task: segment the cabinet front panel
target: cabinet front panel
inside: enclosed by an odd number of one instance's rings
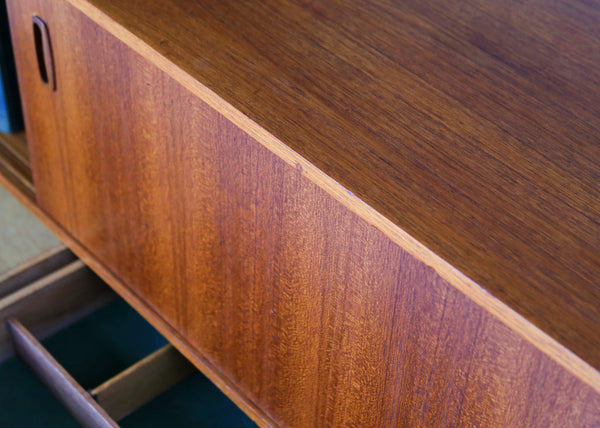
[[[35,16],[51,17],[50,42],[59,52],[69,48],[71,43],[68,29],[54,23],[62,21],[65,10],[52,2],[36,1],[7,1],[11,31],[17,69],[29,149],[36,191],[38,195],[43,195],[44,206],[66,229],[71,229],[73,208],[69,205],[71,198],[67,194],[72,185],[66,181],[69,177],[68,170],[69,163],[65,145],[60,143],[66,139],[64,121],[68,116],[62,105],[64,88],[62,81],[58,92],[54,92],[43,80],[40,72],[32,19]],[[67,65],[63,64],[64,71],[67,71]]]
[[[592,425],[599,417],[599,395],[448,284],[433,269],[416,260],[305,177],[300,167],[288,165],[139,55],[63,1],[10,1],[29,134],[33,148],[33,164],[39,204],[190,343],[198,355],[209,360],[248,398],[278,423],[292,426],[541,426]],[[51,31],[58,89],[54,93],[38,81],[35,56],[31,52],[31,16],[36,13],[46,20]]]

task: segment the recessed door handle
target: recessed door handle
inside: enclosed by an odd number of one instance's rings
[[[48,27],[42,18],[34,15],[32,19],[34,40],[37,60],[41,80],[54,92],[56,89],[56,80],[52,50]]]

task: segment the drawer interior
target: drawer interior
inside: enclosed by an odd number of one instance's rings
[[[141,360],[168,344],[160,334],[120,298],[116,298],[78,321],[41,341],[42,345],[52,356],[84,389],[89,391],[133,366]],[[208,380],[199,372],[194,369],[192,374],[159,396],[118,421],[119,425],[125,427],[254,426],[253,422]],[[39,426],[75,427],[79,424],[18,357],[12,357],[0,364],[0,400],[2,407],[0,414],[0,426],[22,427]]]

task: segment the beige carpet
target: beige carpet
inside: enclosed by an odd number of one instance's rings
[[[46,228],[23,206],[15,199],[0,185],[0,275],[4,272],[50,248],[60,244],[59,240]]]

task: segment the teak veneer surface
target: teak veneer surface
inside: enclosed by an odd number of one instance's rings
[[[225,100],[472,279],[598,369],[600,365],[600,105],[600,4],[596,1],[441,1],[304,1],[89,0],[94,5]]]
[[[600,396],[595,386],[585,383],[443,279],[434,269],[423,264],[307,178],[301,170],[286,163],[158,68],[62,1],[22,0],[11,9],[20,22],[27,23],[32,4],[52,27],[58,21],[70,32],[54,32],[54,53],[59,70],[70,69],[70,73],[57,73],[58,98],[48,105],[43,119],[29,114],[36,179],[43,184],[36,193],[41,204],[157,314],[192,346],[194,357],[210,362],[232,386],[233,398],[261,424],[288,426],[542,426],[589,425],[599,418]],[[49,129],[44,120],[53,107],[56,115],[70,118],[62,126],[63,139],[36,139]],[[15,31],[17,45],[27,43],[26,32]],[[26,81],[28,95],[42,84]],[[22,55],[19,62],[33,60],[33,55]],[[64,182],[65,188],[49,185]]]
[[[554,355],[541,345],[546,337],[515,315],[511,325],[457,287],[438,267],[429,266],[379,228],[384,223],[370,222],[308,175],[312,166],[299,157],[298,165],[289,162],[197,95],[145,55],[143,46],[131,49],[131,39],[116,37],[107,29],[111,24],[79,0],[10,0],[12,41],[15,45],[38,202],[78,252],[84,254],[109,282],[184,350],[191,359],[259,423],[295,426],[458,426],[539,426],[594,425],[600,408],[598,373],[560,347]],[[313,96],[293,108],[281,96],[256,107],[257,114],[277,109],[279,115],[255,121],[281,127],[267,130],[295,133],[293,148],[346,185],[360,176],[366,182],[349,190],[368,189],[389,194],[376,209],[402,206],[406,195],[429,197],[438,228],[464,213],[434,207],[447,193],[409,193],[409,186],[430,185],[425,176],[430,169],[411,169],[411,155],[403,166],[418,177],[394,176],[400,183],[382,187],[396,163],[377,171],[367,172],[378,151],[386,149],[394,162],[406,143],[386,146],[383,139],[367,138],[367,125],[354,121],[354,140],[329,140],[331,120],[336,119],[339,132],[349,134],[347,119],[366,106],[348,103],[348,117],[324,108]],[[186,19],[195,2],[135,2],[101,6],[135,31],[149,8],[156,22],[147,21],[144,31],[166,31],[164,45],[188,59],[203,37],[237,35],[195,23],[198,40],[187,39],[189,46],[178,45],[174,28],[186,35]],[[39,14],[50,27],[58,90],[50,93],[37,74],[30,30],[32,13]],[[598,300],[582,303],[588,320],[567,338],[579,345],[578,354],[597,356],[596,349],[583,353],[579,339],[595,347],[597,321],[591,308]],[[244,91],[244,85],[257,85],[256,101],[275,88],[243,68],[245,74],[220,79],[231,84],[230,91]],[[525,288],[535,277],[526,264],[520,269],[525,281],[507,285],[550,303],[545,291]],[[294,35],[279,41],[309,48],[311,38],[300,39],[292,22],[285,22]],[[441,235],[430,238],[453,248],[466,240]],[[400,220],[413,218],[417,204],[388,217]],[[236,47],[235,39],[212,43],[215,53]],[[392,123],[380,115],[368,125],[379,132]],[[544,316],[561,313],[562,307],[534,307]],[[234,18],[252,2],[231,10],[230,25],[238,31]],[[336,87],[352,83],[352,73],[345,82],[328,81],[334,98]],[[358,156],[368,140],[372,145],[372,156]],[[111,7],[140,7],[130,16]],[[302,118],[302,109],[319,116],[309,121]],[[162,19],[182,24],[160,29]],[[295,110],[297,115],[284,128],[282,121]],[[333,173],[345,163],[347,170],[338,178]],[[310,55],[305,60],[316,68],[320,63]],[[269,21],[265,33],[281,24]],[[230,66],[241,57],[231,55]]]

